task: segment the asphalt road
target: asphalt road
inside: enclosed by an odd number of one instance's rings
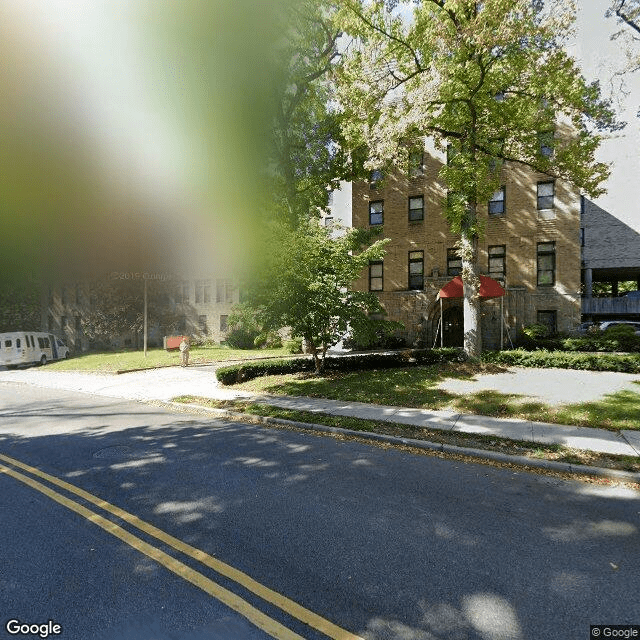
[[[273,637],[280,625],[304,638],[348,637],[347,632],[366,639],[432,640],[589,639],[589,624],[640,624],[640,599],[637,591],[640,574],[640,493],[601,487],[292,432],[204,418],[146,404],[0,382],[0,639],[42,636],[9,634],[7,622],[60,624],[62,640],[119,640],[248,639]],[[219,562],[243,574],[221,574],[216,567]],[[171,540],[188,544],[195,554],[184,553]],[[229,595],[225,605],[218,596],[221,588]],[[301,620],[326,628],[325,634]]]

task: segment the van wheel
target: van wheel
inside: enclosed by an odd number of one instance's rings
[[[43,365],[45,365],[47,361],[47,359],[46,355],[43,354],[40,360],[40,364]]]

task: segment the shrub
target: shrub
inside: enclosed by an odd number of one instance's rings
[[[519,349],[508,351],[484,352],[481,361],[514,366],[549,368],[560,368],[586,370],[640,373],[640,355],[562,352],[541,350],[529,351]]]
[[[364,354],[333,357],[327,356],[325,366],[325,372],[344,372],[371,369],[379,369],[437,364],[448,362],[461,362],[466,359],[463,350],[452,348],[425,350],[409,349],[401,352],[390,354]],[[276,375],[306,371],[313,371],[315,367],[312,358],[297,358],[293,359],[248,363],[218,368],[215,375],[222,384],[229,385],[266,375]]]
[[[277,348],[282,347],[282,340],[280,335],[277,332],[273,331],[271,332],[263,332],[258,335],[254,340],[254,346],[257,348]]]
[[[302,353],[303,349],[303,337],[294,337],[289,340],[285,341],[284,347],[288,353],[295,354]]]
[[[399,336],[393,334],[397,330],[401,327],[388,321],[384,321],[373,333],[362,331],[352,328],[351,333],[348,337],[343,340],[343,348],[357,351],[372,349],[395,349],[402,348],[407,346],[406,340]]]
[[[542,338],[546,338],[550,336],[550,330],[547,325],[539,324],[534,324],[527,326],[523,327],[523,331],[524,335],[533,340],[537,340]]]
[[[255,339],[258,335],[257,332],[243,328],[237,327],[228,331],[226,338],[226,342],[228,346],[239,349],[253,349]]]

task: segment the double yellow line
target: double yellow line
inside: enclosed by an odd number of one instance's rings
[[[154,560],[185,580],[193,584],[238,613],[271,636],[280,640],[304,640],[301,636],[265,614],[243,599],[187,565],[129,532],[117,524],[47,486],[30,476],[36,477],[79,497],[198,562],[231,580],[292,617],[319,631],[333,640],[363,640],[360,637],[336,625],[286,597],[259,583],[248,575],[167,533],[129,513],[67,482],[8,456],[0,454],[0,472],[12,477],[80,515]],[[30,477],[16,469],[28,472]]]

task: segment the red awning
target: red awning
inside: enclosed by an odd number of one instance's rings
[[[505,292],[504,288],[495,280],[487,276],[480,275],[480,289],[479,293],[481,298],[494,298],[504,296]],[[456,276],[439,291],[437,298],[463,298],[463,284],[461,276]]]

